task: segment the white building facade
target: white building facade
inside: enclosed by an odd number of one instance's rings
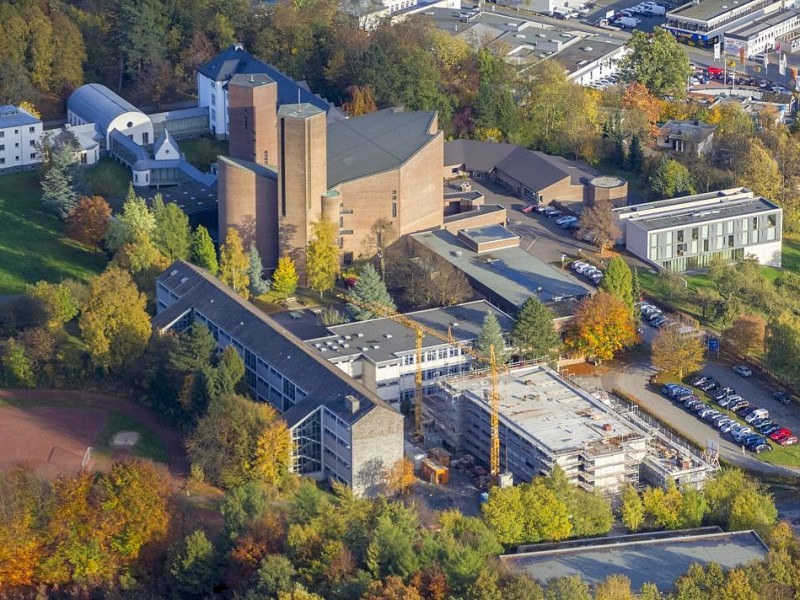
[[[0,173],[26,169],[34,167],[42,162],[42,158],[38,148],[43,129],[42,121],[25,110],[11,105],[0,106]]]
[[[613,210],[626,248],[635,255],[663,268],[678,272],[692,271],[705,268],[716,258],[730,262],[754,256],[761,265],[781,267],[782,231],[782,209],[765,198],[756,196],[745,187],[617,208]]]

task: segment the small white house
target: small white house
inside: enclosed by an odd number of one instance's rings
[[[180,158],[180,152],[178,144],[165,128],[162,134],[156,142],[153,151],[155,160],[170,160]]]
[[[38,144],[42,135],[43,127],[42,121],[24,109],[9,105],[1,105],[0,110],[0,173],[30,168],[42,162],[42,157],[38,150]]]

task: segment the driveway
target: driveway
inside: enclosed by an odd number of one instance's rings
[[[638,361],[617,363],[612,370],[602,376],[603,388],[609,391],[618,389],[634,397],[655,416],[686,436],[703,445],[712,440],[719,445],[721,459],[747,470],[763,474],[790,477],[800,477],[800,469],[764,463],[749,453],[743,455],[741,446],[719,432],[706,422],[687,412],[664,397],[649,385],[649,378],[657,372],[647,359]],[[771,391],[760,383],[752,379],[746,380],[734,374],[727,365],[711,361],[703,371],[712,375],[723,384],[731,385],[750,402],[768,409],[771,417],[774,411],[779,421],[794,430],[800,431],[800,422],[791,412],[791,408],[779,404],[770,397]]]

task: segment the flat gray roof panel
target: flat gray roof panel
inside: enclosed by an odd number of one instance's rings
[[[730,37],[743,40],[747,40],[752,37],[756,37],[763,31],[797,17],[799,11],[791,10],[781,11],[750,21],[731,30],[725,33],[725,37]]]
[[[753,198],[753,199],[729,201],[727,204],[709,205],[697,208],[683,209],[669,213],[638,218],[634,217],[629,220],[629,225],[637,226],[648,231],[673,228],[684,226],[696,226],[703,223],[734,218],[748,217],[766,213],[780,211],[779,207],[763,198]]]
[[[737,567],[755,560],[764,560],[767,554],[767,547],[753,531],[734,532],[632,542],[582,548],[544,551],[502,556],[501,561],[512,570],[525,573],[543,584],[553,578],[578,575],[591,586],[597,585],[611,574],[622,574],[630,579],[632,589],[639,590],[644,583],[652,582],[664,593],[673,589],[675,580],[686,572],[693,562],[706,565],[712,562],[718,563],[725,570]]]
[[[744,0],[737,4],[733,4],[731,0],[702,0],[699,2],[690,2],[668,12],[668,17],[673,16],[679,19],[686,18],[701,21],[710,21],[725,14],[734,8],[740,8],[760,2],[760,0]]]

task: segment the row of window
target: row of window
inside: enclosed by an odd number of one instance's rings
[[[422,353],[421,358],[422,363],[430,361],[441,360],[448,358],[458,357],[462,355],[462,349],[459,347],[452,347],[448,348],[441,348],[437,350],[432,350]],[[409,354],[402,357],[402,364],[405,366],[416,364],[416,354]]]
[[[30,156],[30,160],[37,160],[37,154],[35,153],[31,153]],[[6,160],[4,157],[0,157],[0,165],[5,164],[6,164]],[[21,161],[19,156],[15,156],[15,158],[13,162],[17,162]]]
[[[29,142],[29,146],[35,148],[36,146],[36,141],[34,140],[30,140]],[[0,144],[0,151],[4,151],[5,149],[5,144]],[[19,142],[15,142],[14,147],[15,148],[19,148],[20,145]]]
[[[36,131],[36,127],[31,125],[28,129],[29,134],[30,133],[35,133]],[[5,131],[0,130],[0,139],[4,138],[5,136]],[[15,129],[13,133],[13,135],[19,135],[19,129]]]

